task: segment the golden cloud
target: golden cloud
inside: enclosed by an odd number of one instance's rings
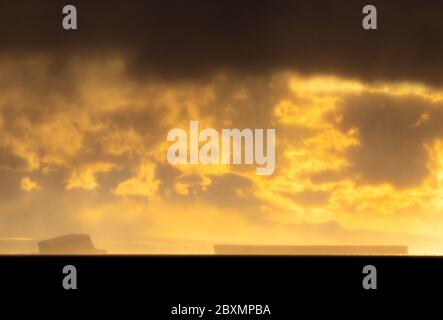
[[[282,73],[254,78],[222,73],[204,81],[172,82],[127,77],[125,60],[115,57],[104,61],[71,60],[65,74],[52,76],[50,60],[43,58],[22,61],[17,58],[9,60],[0,74],[0,82],[9,79],[8,85],[0,89],[3,98],[0,107],[0,174],[17,183],[24,191],[41,190],[34,200],[43,202],[55,195],[67,200],[56,210],[71,212],[63,230],[81,226],[96,233],[112,230],[123,238],[123,231],[118,232],[120,221],[125,221],[125,232],[142,236],[151,233],[157,236],[211,238],[223,240],[246,240],[239,232],[252,236],[251,241],[271,240],[271,230],[284,230],[293,223],[324,223],[333,219],[351,228],[368,226],[388,232],[402,230],[414,233],[418,224],[421,232],[437,233],[434,214],[440,211],[443,205],[441,186],[443,177],[443,132],[439,128],[443,118],[442,91],[419,84],[395,83],[370,83],[333,76],[306,77],[295,74]],[[166,134],[172,128],[187,128],[190,120],[198,119],[202,127],[275,128],[277,137],[277,169],[271,177],[257,177],[254,168],[246,166],[211,165],[171,166],[166,162]],[[1,210],[12,213],[27,209],[21,194]],[[74,197],[78,205],[68,210],[65,205]],[[297,239],[286,230],[280,239]],[[27,166],[12,166],[11,161],[23,161]],[[44,212],[34,211],[35,217],[47,217]]]

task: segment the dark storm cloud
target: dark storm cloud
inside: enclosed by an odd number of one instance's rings
[[[396,97],[381,95],[373,95],[369,94],[346,99],[341,106],[343,114],[343,129],[347,130],[352,127],[358,128],[361,145],[351,148],[348,157],[352,164],[352,168],[346,173],[359,177],[357,181],[365,183],[390,183],[398,187],[410,187],[418,184],[428,175],[427,162],[429,156],[425,146],[431,144],[435,138],[443,138],[443,105],[439,103],[432,103],[421,98],[413,97]]]
[[[0,201],[4,203],[10,199],[19,195],[20,193],[20,182],[21,174],[15,171],[7,170],[3,170],[0,166]]]
[[[197,174],[180,175],[176,169],[170,166],[158,166],[156,174],[156,178],[160,179],[161,183],[161,194],[171,201],[186,203],[197,201],[201,201],[212,206],[224,208],[238,208],[242,209],[247,208],[259,211],[259,206],[264,203],[253,196],[254,190],[254,185],[253,181],[246,177],[232,173],[228,173],[221,175],[210,175],[204,176]],[[175,192],[174,187],[175,183],[183,184],[187,190],[187,194],[183,195]],[[210,180],[205,182],[205,178]]]
[[[378,10],[379,29],[375,31],[364,31],[361,26],[362,8],[368,2],[340,0],[328,1],[283,0],[275,1],[235,0],[213,1],[200,0],[104,1],[68,1],[77,6],[79,14],[79,30],[69,32],[61,29],[62,7],[68,2],[56,0],[44,1],[17,0],[0,2],[0,53],[5,55],[42,53],[52,54],[58,63],[54,65],[55,71],[63,66],[64,58],[71,54],[100,55],[106,52],[117,52],[128,56],[131,73],[139,75],[155,74],[164,77],[201,77],[220,70],[231,70],[242,73],[259,73],[280,70],[294,70],[306,73],[333,73],[369,80],[416,80],[439,85],[443,82],[441,77],[443,46],[440,41],[443,35],[443,2],[430,0],[372,1]]]
[[[24,160],[10,152],[9,150],[0,146],[0,170],[4,169],[11,170],[18,170],[26,167],[26,163]]]
[[[255,208],[260,204],[260,200],[253,197],[253,182],[248,178],[235,174],[230,173],[219,176],[210,176],[212,183],[207,187],[207,191],[202,195],[202,199],[213,205],[217,205],[218,207],[233,208]]]

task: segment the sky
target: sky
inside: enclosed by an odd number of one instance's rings
[[[366,31],[361,26],[363,2],[355,1],[212,1],[71,1],[78,9],[78,30],[68,31],[61,29],[63,1],[17,1],[0,4],[0,252],[18,252],[31,242],[70,233],[89,233],[97,247],[120,253],[209,253],[214,243],[277,244],[408,245],[412,254],[443,254],[443,89],[442,2],[436,1],[372,1],[378,11],[378,30]],[[201,128],[276,128],[276,170],[271,176],[257,176],[254,165],[170,165],[165,157],[168,149],[167,132],[174,128],[188,129],[190,120],[198,120]]]

